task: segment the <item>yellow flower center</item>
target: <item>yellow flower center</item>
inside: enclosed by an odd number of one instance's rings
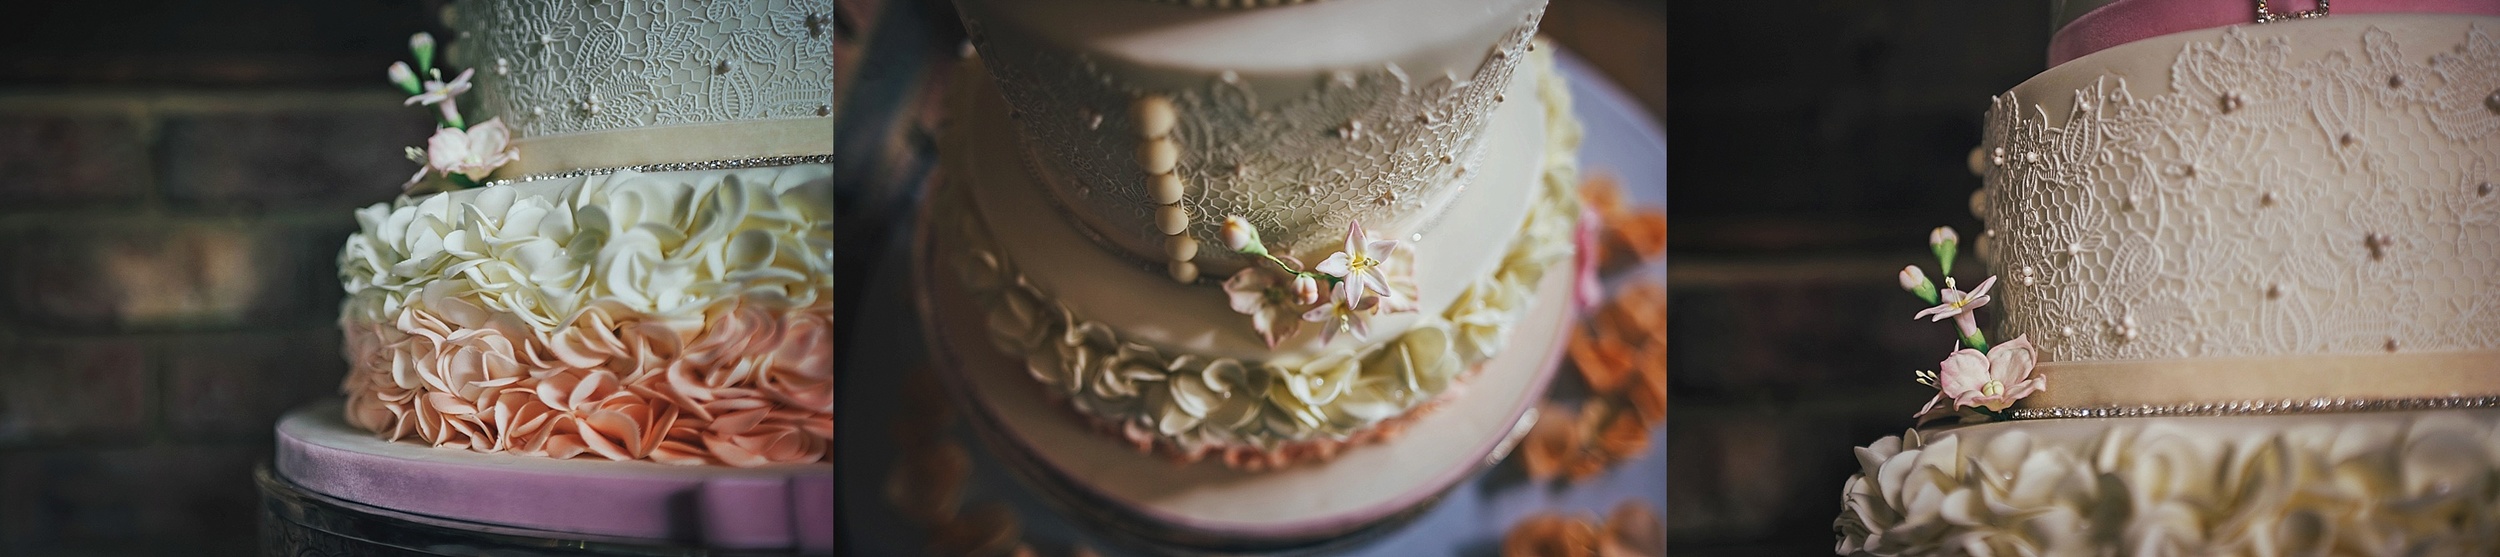
[[[1981,386],[1980,391],[1984,396],[2001,396],[2005,390],[2003,383],[2001,381],[1991,380]]]
[[[1347,273],[1349,276],[1360,273],[1372,267],[1376,266],[1381,262],[1363,255],[1349,253],[1349,260]]]

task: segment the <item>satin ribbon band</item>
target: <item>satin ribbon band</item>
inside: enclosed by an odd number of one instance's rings
[[[833,127],[831,118],[798,118],[635,128],[517,139],[513,142],[522,157],[491,174],[489,181],[523,181],[534,178],[594,174],[630,169],[695,169],[725,167],[771,166],[780,161],[830,161],[833,145]]]
[[[2500,350],[2452,352],[2369,354],[2040,363],[2033,373],[2046,379],[2049,387],[2018,402],[2012,410],[2015,418],[2098,417],[2210,414],[2251,414],[2472,407],[2500,405]]]
[[[2104,49],[2134,41],[2168,34],[2234,25],[2257,23],[2254,0],[2115,0],[2080,15],[2059,28],[2050,40],[2048,63],[2052,67]],[[2335,0],[2327,17],[2380,13],[2438,13],[2500,16],[2500,2],[2489,0]],[[2314,0],[2276,0],[2269,6],[2275,13],[2284,14],[2316,9]]]

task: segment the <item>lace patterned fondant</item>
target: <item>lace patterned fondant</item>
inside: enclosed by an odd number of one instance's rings
[[[2273,24],[2258,32],[2234,28],[2187,44],[2170,67],[2172,87],[2166,94],[2136,98],[2121,79],[2104,76],[2077,91],[2063,126],[2053,126],[2046,110],[2008,93],[1994,99],[1984,134],[1988,260],[2004,281],[2002,338],[2028,334],[2050,361],[2500,349],[2500,191],[2500,46],[2478,25],[2452,50],[2424,58],[2400,56],[2395,37],[2373,24],[2331,19]],[[2313,39],[2355,45],[2314,60],[2294,61],[2291,43],[2271,30],[2299,28]]]
[[[485,116],[500,116],[521,138],[666,125],[829,116],[833,88],[831,2],[827,0],[656,1],[496,0],[462,3],[447,17],[458,32],[451,58],[458,67],[474,69]]]
[[[1259,99],[1242,79],[1213,78],[1201,86],[1174,91],[1147,91],[1123,83],[1089,59],[1035,48],[991,49],[977,20],[966,20],[990,72],[1017,113],[1025,140],[1054,193],[1098,237],[1144,259],[1160,262],[1164,237],[1155,227],[1146,174],[1136,162],[1139,142],[1128,104],[1148,93],[1168,95],[1180,119],[1172,133],[1180,149],[1176,172],[1188,189],[1181,202],[1190,215],[1189,234],[1213,239],[1222,218],[1239,214],[1257,225],[1268,245],[1296,254],[1340,241],[1348,222],[1360,221],[1377,230],[1403,230],[1431,219],[1421,212],[1439,206],[1466,185],[1466,171],[1480,154],[1481,130],[1525,53],[1542,12],[1535,9],[1489,47],[1491,53],[1472,75],[1411,76],[1395,65],[1313,76],[1324,84],[1295,99]],[[1240,262],[1240,255],[1201,249],[1198,260]]]

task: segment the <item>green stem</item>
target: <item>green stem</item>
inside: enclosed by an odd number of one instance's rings
[[[1994,421],[2006,421],[2010,420],[2009,414],[1990,410],[1984,407],[1978,406],[1965,407],[1988,418]]]
[[[1983,333],[1975,330],[1969,333],[1960,337],[1963,342],[1972,349],[1977,350],[1983,353],[1987,352],[1989,348],[1989,344]]]

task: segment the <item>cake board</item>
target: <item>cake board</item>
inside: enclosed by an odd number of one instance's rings
[[[566,547],[591,550],[592,554],[676,555],[830,555],[833,547],[833,466],[829,463],[742,468],[611,461],[594,458],[554,459],[431,447],[420,443],[387,441],[347,424],[337,400],[300,407],[278,422],[276,458],[262,475],[266,528],[310,530],[293,534],[296,538],[336,537],[426,554],[465,555],[475,551],[442,551],[442,543],[404,543],[391,540],[458,540],[451,549],[473,544],[503,547]]]

